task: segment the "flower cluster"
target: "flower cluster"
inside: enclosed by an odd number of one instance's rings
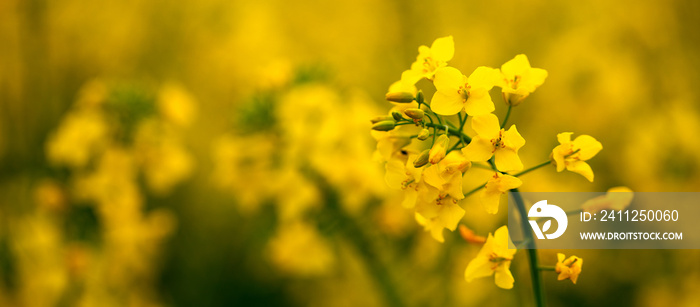
[[[460,233],[469,242],[483,245],[482,250],[466,269],[465,277],[468,281],[495,273],[497,286],[511,289],[514,279],[508,268],[516,249],[509,249],[508,229],[503,226],[485,240],[459,223],[466,213],[459,203],[468,196],[478,192],[480,202],[487,213],[497,215],[501,196],[520,187],[523,183],[519,176],[552,163],[559,172],[565,169],[583,175],[588,181],[593,181],[593,172],[586,162],[602,149],[602,144],[590,136],[582,135],[572,141],[570,132],[560,133],[557,137],[560,145],[553,149],[550,160],[526,170],[518,153],[527,142],[515,125],[507,125],[512,108],[520,105],[543,84],[548,75],[546,70],[532,67],[527,57],[521,53],[498,68],[479,66],[467,76],[447,63],[454,57],[454,42],[452,36],[437,38],[431,47],[421,46],[415,62],[401,75],[401,79],[390,86],[385,98],[393,104],[389,114],[372,119],[372,134],[377,142],[376,159],[385,163],[385,180],[389,187],[404,191],[404,207],[414,210],[416,221],[439,242],[444,242],[444,228],[454,232],[460,225]],[[489,169],[493,174],[484,184],[467,191],[463,190],[463,178],[472,174],[471,169],[476,167]],[[565,268],[558,266],[561,275],[576,281],[582,260],[563,261]],[[493,113],[496,109],[491,93],[494,87],[499,88],[507,111],[502,121]],[[421,78],[428,80],[435,88],[434,95],[429,99],[415,86]],[[473,132],[466,133],[464,128],[470,126]]]

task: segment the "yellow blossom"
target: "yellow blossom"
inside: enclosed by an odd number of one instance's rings
[[[174,84],[167,84],[161,88],[158,94],[158,107],[163,116],[169,121],[180,126],[189,126],[196,116],[197,111],[196,104],[193,97],[183,88],[181,86]]]
[[[435,113],[443,115],[454,115],[464,109],[467,114],[474,116],[483,115],[493,112],[495,108],[489,92],[496,83],[498,79],[498,70],[492,68],[481,66],[476,69],[468,78],[455,68],[451,67],[445,67],[438,69],[435,73],[435,77],[434,84],[437,90],[431,101],[431,108]]]
[[[566,259],[564,254],[558,253],[557,255],[558,261],[555,268],[556,272],[559,273],[558,280],[570,279],[575,284],[576,284],[578,277],[581,272],[582,268],[583,259],[576,256],[572,256]]]
[[[438,198],[443,198],[447,195],[451,196],[455,199],[460,200],[464,198],[462,191],[462,174],[471,167],[471,162],[466,159],[459,151],[452,151],[443,159],[438,163],[430,166],[426,168],[423,174],[425,183],[439,190]]]
[[[405,191],[405,197],[402,205],[407,208],[411,208],[415,206],[418,193],[418,186],[421,181],[421,177],[423,168],[415,168],[413,162],[419,156],[415,154],[404,154],[398,153],[391,158],[385,165],[386,170],[385,179],[388,186],[394,189],[400,189]]]
[[[590,181],[594,181],[594,174],[590,166],[585,162],[593,157],[603,148],[601,143],[591,136],[585,135],[578,136],[575,140],[571,141],[572,132],[565,132],[557,135],[560,145],[554,148],[552,152],[552,157],[556,165],[558,173],[565,169],[580,174]]]
[[[429,155],[429,160],[431,164],[435,164],[441,161],[445,157],[447,149],[449,145],[449,137],[445,134],[439,136],[433,146],[430,150]]]
[[[513,124],[509,130],[500,129],[498,118],[492,114],[472,117],[472,128],[479,134],[473,138],[471,142],[462,150],[466,157],[471,161],[486,161],[495,155],[495,164],[499,171],[505,172],[522,170],[523,165],[518,155],[518,150],[525,144],[525,140],[519,133]]]
[[[329,272],[335,264],[335,258],[333,251],[316,228],[307,223],[299,221],[293,222],[280,226],[275,235],[269,242],[267,249],[268,256],[272,263],[282,271],[287,273],[304,277],[317,276],[323,275]]]
[[[454,55],[454,40],[452,36],[447,36],[435,40],[430,48],[424,45],[419,47],[419,54],[417,57],[415,62],[411,64],[411,69],[406,71],[402,75],[403,82],[413,85],[422,78],[433,80],[436,70],[447,65],[447,61],[451,60]]]
[[[501,66],[502,80],[501,86],[504,99],[508,104],[514,106],[520,103],[531,93],[544,82],[548,74],[546,70],[538,68],[532,68],[527,58],[523,53],[510,60]]]
[[[465,280],[470,283],[473,279],[483,277],[489,276],[495,273],[495,282],[498,287],[505,289],[510,289],[513,287],[514,279],[509,269],[513,257],[517,250],[508,248],[510,240],[508,233],[507,226],[503,226],[495,231],[495,236],[490,233],[484,245],[476,257],[468,265],[465,271]]]
[[[466,212],[457,204],[457,200],[448,196],[447,198],[441,200],[439,205],[433,203],[422,208],[430,208],[430,210],[416,210],[415,217],[418,223],[423,226],[425,231],[430,231],[432,237],[439,242],[444,242],[443,229],[447,228],[453,231],[456,229],[459,222]],[[428,216],[424,216],[425,213]]]
[[[496,172],[493,177],[489,179],[483,190],[481,197],[481,202],[487,212],[493,214],[497,214],[501,195],[510,190],[518,187],[522,185],[522,181],[518,178],[513,176],[503,174]]]
[[[582,210],[586,212],[591,212],[591,213],[606,209],[609,210],[623,210],[629,206],[634,196],[633,191],[626,187],[615,187],[608,190],[606,195],[593,198],[585,202],[582,206]]]

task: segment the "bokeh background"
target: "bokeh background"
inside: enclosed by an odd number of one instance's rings
[[[450,64],[466,73],[481,65],[496,67],[520,53],[527,54],[533,66],[550,72],[545,84],[513,111],[511,119],[528,143],[520,152],[526,167],[546,160],[559,132],[593,135],[605,149],[590,162],[597,176],[592,185],[578,175],[546,168],[525,176],[522,191],[604,191],[613,186],[625,185],[636,191],[699,191],[700,181],[700,34],[697,30],[700,8],[697,1],[518,1],[505,3],[477,1],[168,1],[0,0],[0,306],[467,306],[531,305],[533,301],[525,253],[517,253],[512,267],[516,280],[514,290],[499,290],[488,277],[466,284],[463,270],[479,249],[450,232],[441,245],[416,225],[411,212],[400,207],[401,195],[385,187],[382,165],[374,160],[369,118],[386,113],[391,106],[383,98],[389,85],[415,60],[417,48],[443,36],[454,35],[456,54]],[[689,306],[700,305],[700,252],[693,250],[563,251],[586,259],[577,285],[544,271],[547,301],[552,305]],[[461,203],[468,212],[462,222],[484,236],[505,223],[505,215],[489,216],[470,198]],[[542,262],[554,264],[557,251],[540,251]],[[505,105],[496,98],[497,116],[505,115]]]

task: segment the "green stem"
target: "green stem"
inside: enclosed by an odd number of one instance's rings
[[[550,164],[553,161],[549,160],[548,161],[541,163],[526,170],[520,172],[513,175],[512,176],[518,177],[526,174],[530,172],[545,166]]]
[[[541,307],[545,306],[545,300],[543,284],[540,272],[537,251],[533,235],[526,212],[524,202],[517,188],[511,190],[515,202],[520,214],[522,231],[525,239],[528,243],[528,249],[527,249],[529,264],[531,273],[531,277],[536,306]]]
[[[505,116],[502,124],[501,125],[502,130],[505,127],[508,120],[510,116],[512,108],[512,105],[509,105],[508,108],[507,112]]]
[[[481,189],[485,187],[487,183],[485,183],[481,185],[464,194],[465,196],[465,198],[476,192]]]
[[[471,138],[465,134],[461,131],[458,131],[455,127],[454,129],[450,129],[448,133],[453,136],[459,137],[464,139],[465,140],[466,140],[465,144],[469,144],[471,142]],[[426,123],[426,126],[429,127],[442,130],[444,131],[446,126],[442,125],[437,125],[433,123]]]
[[[540,266],[537,268],[541,271],[556,271],[556,268],[553,266]]]

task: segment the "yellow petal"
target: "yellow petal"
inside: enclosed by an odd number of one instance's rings
[[[423,180],[428,184],[438,189],[442,189],[443,185],[447,182],[440,176],[438,165],[432,165],[425,169],[423,173]]]
[[[526,55],[522,54],[519,54],[509,61],[505,63],[501,66],[501,71],[505,74],[510,78],[516,75],[522,75],[526,73],[531,67]]]
[[[557,134],[557,138],[559,143],[562,144],[570,143],[571,141],[571,135],[574,133],[570,132],[563,132],[565,133],[561,133]]]
[[[442,92],[448,94],[454,92],[455,95],[457,95],[457,91],[460,87],[465,85],[465,81],[464,76],[459,70],[453,67],[440,67],[435,72],[434,85],[438,92]]]
[[[418,192],[414,189],[409,187],[405,190],[404,194],[404,198],[402,202],[402,206],[407,209],[409,209],[415,207],[416,202],[418,194]]]
[[[398,159],[392,159],[386,163],[385,167],[386,171],[385,176],[385,180],[387,184],[390,188],[397,189],[403,189],[402,183],[406,178],[405,170],[404,165],[402,161]]]
[[[510,261],[506,261],[504,264],[500,265],[495,271],[495,284],[499,287],[503,289],[513,289],[514,279],[509,269]]]
[[[484,92],[486,93],[482,96],[470,96],[464,103],[464,108],[466,113],[473,116],[477,116],[489,114],[495,110],[494,104],[488,92]]]
[[[440,61],[448,61],[452,59],[454,55],[454,41],[452,36],[446,36],[448,37],[437,38],[433,43],[431,47],[432,54],[434,59]]]
[[[554,160],[557,168],[557,172],[559,172],[563,171],[566,167],[565,157],[565,153],[569,151],[564,148],[568,147],[565,145],[559,145],[553,149],[552,153],[552,157]]]
[[[458,204],[448,199],[447,203],[443,204],[438,217],[444,227],[449,229],[452,231],[456,230],[457,226],[464,215],[465,214],[465,210],[461,208]]]
[[[499,121],[496,115],[492,114],[487,114],[478,116],[473,115],[471,124],[473,129],[478,135],[489,139],[493,138],[497,138],[500,131],[500,126]]]
[[[573,161],[575,162],[571,162],[566,166],[567,170],[577,173],[583,176],[592,183],[594,179],[594,174],[591,168],[586,162],[580,161]]]
[[[467,81],[469,85],[473,88],[479,88],[489,92],[497,82],[500,77],[500,73],[498,70],[488,67],[480,66],[468,77]]]
[[[527,81],[527,86],[531,88],[531,91],[533,91],[538,87],[543,84],[548,75],[548,73],[546,70],[538,68],[531,68],[529,72],[529,77]]]
[[[494,273],[491,268],[492,264],[487,257],[482,257],[478,256],[470,261],[465,271],[465,280],[470,283],[474,279],[489,276]]]
[[[579,135],[573,142],[574,149],[580,149],[578,157],[582,160],[588,160],[595,156],[603,148],[602,144],[592,137],[587,135]]]
[[[490,139],[487,139],[480,136],[475,136],[469,144],[464,148],[462,150],[464,157],[470,161],[486,161],[490,159],[493,153],[494,146],[491,144]]]
[[[464,101],[462,97],[456,94],[456,89],[454,95],[449,95],[442,92],[436,92],[432,97],[430,106],[433,111],[438,114],[447,116],[456,114],[461,111],[464,107]]]
[[[451,175],[447,180],[447,184],[443,185],[444,191],[455,199],[460,200],[464,198],[464,195],[462,189],[462,172],[456,172]]]
[[[480,200],[482,205],[487,213],[492,214],[497,214],[500,201],[500,197],[503,193],[495,189],[491,189],[485,188],[481,194]]]
[[[513,148],[517,152],[521,147],[525,145],[525,140],[519,133],[515,125],[512,125],[509,130],[504,132],[503,137],[503,141],[506,147]]]
[[[502,174],[504,175],[500,175],[499,179],[497,182],[497,188],[502,192],[506,192],[512,189],[520,187],[522,185],[522,181],[518,178],[513,176]]]
[[[518,171],[523,169],[523,165],[518,155],[514,150],[506,148],[500,148],[495,151],[495,163],[498,170],[504,172]]]

